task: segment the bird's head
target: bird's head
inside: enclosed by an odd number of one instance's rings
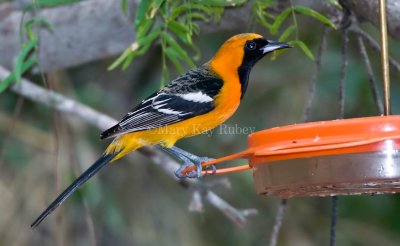
[[[254,64],[267,54],[277,50],[291,47],[287,43],[270,40],[265,39],[265,38],[258,34],[252,33],[245,33],[236,35],[228,39],[220,48],[215,56],[212,61],[214,64],[219,63],[237,68],[240,66],[252,67]]]
[[[266,39],[259,34],[251,33],[245,33],[236,35],[227,40],[220,48],[210,63],[214,71],[219,75],[234,74],[240,73],[239,74],[240,81],[242,85],[242,97],[246,89],[249,75],[249,74],[253,65],[267,54],[279,49],[290,48],[291,46],[286,43]]]

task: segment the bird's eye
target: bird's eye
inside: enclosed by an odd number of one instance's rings
[[[256,46],[255,42],[251,41],[246,43],[246,48],[249,50],[253,50],[257,47]]]

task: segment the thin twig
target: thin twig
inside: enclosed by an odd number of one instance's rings
[[[327,39],[328,34],[330,29],[329,28],[324,26],[323,29],[322,40],[320,45],[318,51],[317,57],[315,61],[316,69],[314,74],[311,80],[308,94],[306,106],[303,115],[303,119],[301,119],[305,122],[307,122],[310,120],[311,116],[311,110],[315,95],[316,85],[319,78],[321,65],[321,61],[322,55],[326,47]]]
[[[35,84],[24,78],[22,78],[20,83],[16,84],[11,87],[11,90],[18,94],[30,99],[33,101],[38,102],[64,113],[78,117],[85,122],[102,130],[105,130],[117,123],[116,120],[87,106],[55,92],[43,88]],[[226,216],[238,225],[244,225],[247,221],[246,217],[250,214],[253,214],[247,212],[255,210],[240,210],[235,208],[210,190],[208,190],[206,196],[206,200],[213,206],[222,212]],[[174,179],[177,179],[173,173],[181,166],[164,153],[153,147],[144,147],[138,150],[138,151],[151,159],[153,163],[158,166],[169,176]],[[0,66],[0,80],[6,78],[11,72]],[[185,187],[199,181],[186,179],[180,182],[187,184]]]
[[[242,226],[246,225],[247,217],[253,215],[255,215],[259,212],[255,209],[247,209],[239,210],[234,207],[222,199],[217,195],[214,193],[210,191],[207,192],[206,199],[207,201],[215,206],[227,217],[237,225]]]
[[[345,96],[345,91],[346,73],[346,69],[348,65],[348,60],[347,56],[348,44],[349,39],[348,38],[348,31],[344,30],[342,34],[342,51],[341,49],[342,56],[340,72],[339,89],[339,113],[338,118],[343,120],[344,116]]]
[[[359,36],[361,36],[363,40],[369,44],[374,50],[380,54],[381,52],[381,48],[377,41],[376,41],[367,33],[361,29],[356,25],[353,25],[349,30],[355,33]],[[389,57],[389,64],[399,72],[400,72],[400,64],[397,60],[390,56]]]
[[[374,75],[370,61],[366,50],[362,36],[358,36],[357,38],[360,50],[360,53],[364,62],[368,75],[371,89],[377,110],[381,116],[383,113],[383,109],[382,100],[378,90],[378,84]]]
[[[120,0],[93,0],[89,1],[80,1],[74,4],[69,4],[58,7],[41,9],[37,15],[52,25],[51,32],[44,28],[40,29],[41,35],[39,59],[42,71],[46,72],[63,69],[93,61],[115,56],[121,54],[135,39],[136,34],[132,24],[139,0],[127,0],[129,13],[126,17],[121,9]],[[24,11],[2,11],[4,4],[0,4],[0,31],[1,35],[0,44],[0,65],[9,69],[13,67],[13,62],[19,51],[18,37],[18,29],[21,17]],[[236,30],[240,28],[245,28],[248,21],[248,15],[252,4],[246,4],[233,8],[226,8],[221,19],[217,24],[213,21],[207,22],[201,21],[197,22],[204,34]],[[23,1],[31,4],[31,0]]]
[[[191,179],[187,179],[179,180],[175,177],[174,172],[179,168],[179,164],[171,159],[169,156],[160,151],[157,151],[157,148],[153,147],[144,147],[138,150],[152,160],[152,163],[158,166],[166,173],[174,179],[178,180],[182,184],[183,187],[191,187],[194,185],[198,185],[199,180]],[[255,213],[248,213],[245,211],[257,211],[253,209],[240,210],[236,208],[229,204],[213,192],[210,189],[210,188],[203,185],[205,187],[205,191],[204,197],[208,202],[219,210],[228,218],[233,222],[239,226],[243,226],[247,221],[246,217]]]
[[[371,23],[379,29],[379,1],[373,0],[375,1],[367,0],[368,1],[360,0],[341,0],[342,5],[349,9],[357,16],[360,21],[367,21]],[[387,7],[388,33],[394,38],[400,38],[400,15],[399,0],[387,0]]]
[[[275,219],[275,221],[273,229],[271,236],[269,245],[272,246],[276,246],[279,234],[283,221],[285,212],[287,205],[287,201],[286,199],[282,199],[278,207],[278,210]]]

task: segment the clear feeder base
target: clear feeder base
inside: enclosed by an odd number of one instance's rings
[[[253,175],[257,193],[264,195],[274,195],[285,199],[293,197],[346,195],[394,193],[400,192],[400,152],[396,150],[389,151],[353,154],[325,156],[278,161],[262,164],[253,165]]]

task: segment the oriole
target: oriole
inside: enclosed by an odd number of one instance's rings
[[[247,33],[234,36],[227,40],[219,49],[214,57],[208,62],[196,68],[191,70],[174,80],[164,88],[151,95],[134,108],[117,124],[101,134],[101,139],[114,138],[101,157],[52,202],[48,208],[31,224],[32,229],[37,226],[53,211],[77,189],[108,163],[112,162],[141,147],[152,145],[159,145],[169,153],[181,160],[187,165],[195,164],[198,168],[196,172],[198,176],[201,170],[200,165],[205,159],[198,157],[173,146],[177,140],[202,133],[219,125],[228,119],[236,110],[247,89],[250,72],[255,63],[267,54],[276,50],[290,47],[289,44],[265,39],[260,34]],[[178,169],[177,176],[182,176]]]

